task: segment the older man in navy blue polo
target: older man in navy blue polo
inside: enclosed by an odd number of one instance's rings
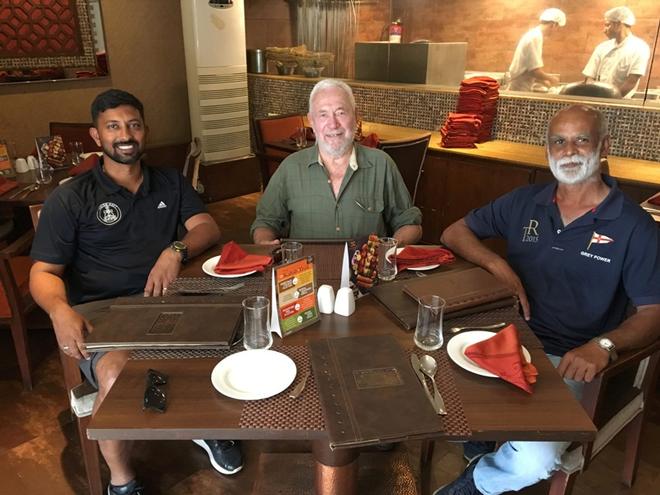
[[[575,395],[580,396],[584,382],[590,382],[621,351],[644,347],[660,337],[660,232],[648,214],[623,194],[611,177],[601,174],[600,160],[610,151],[607,124],[600,112],[590,107],[577,105],[561,110],[551,120],[548,130],[547,156],[555,183],[521,187],[483,207],[474,210],[443,232],[442,242],[465,258],[485,268],[514,289],[519,297],[525,318],[544,346],[546,353]],[[558,466],[568,442],[506,442],[495,452],[488,453],[471,463],[460,478],[435,493],[442,495],[496,494],[519,490],[551,475]],[[479,239],[498,237],[507,239],[507,260],[501,258],[482,244]],[[626,307],[630,301],[637,311],[626,319]]]

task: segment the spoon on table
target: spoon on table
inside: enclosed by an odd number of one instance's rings
[[[437,367],[437,362],[432,356],[425,354],[420,359],[420,369],[425,375],[431,379],[434,391],[434,401],[436,402],[438,414],[443,415],[447,415],[444,402],[438,390],[434,377]]]
[[[462,326],[453,327],[449,329],[449,333],[454,334],[467,329],[474,330],[493,330],[503,328],[507,324],[504,322],[500,322],[495,324],[483,326],[476,326],[472,325]]]

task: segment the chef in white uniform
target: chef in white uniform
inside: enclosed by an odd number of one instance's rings
[[[598,45],[595,49],[583,71],[585,82],[598,81],[610,83],[619,89],[624,98],[630,98],[638,87],[640,78],[645,75],[650,57],[650,49],[647,43],[632,34],[632,27],[635,23],[635,17],[632,11],[627,7],[622,6],[611,9],[605,12],[605,24],[604,33],[609,39]]]
[[[542,54],[544,37],[566,25],[566,15],[560,9],[550,8],[542,12],[539,25],[524,34],[517,46],[509,70],[510,83],[506,89],[517,91],[532,91],[532,85],[536,82],[548,87],[558,85],[558,79],[544,71],[544,66]]]

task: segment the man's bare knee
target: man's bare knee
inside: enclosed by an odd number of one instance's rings
[[[128,351],[114,351],[108,353],[101,357],[96,365],[95,373],[97,378],[99,389],[99,398],[104,397],[113,385],[128,359]]]

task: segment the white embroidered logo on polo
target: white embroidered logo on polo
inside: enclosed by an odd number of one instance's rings
[[[587,252],[593,244],[606,244],[613,243],[614,239],[605,235],[597,233],[598,232],[594,231],[588,244],[586,251],[581,251],[580,255],[594,260],[607,263],[611,263],[611,259],[603,256]]]
[[[162,201],[160,201],[157,207],[157,209],[160,209],[167,208],[167,205]]]
[[[523,235],[521,241],[524,242],[528,242],[537,243],[539,239],[538,229],[539,221],[534,219],[530,219],[528,225],[523,228]]]
[[[97,211],[97,219],[102,223],[109,226],[115,224],[120,221],[122,214],[120,208],[114,203],[110,202],[106,202],[98,206]]]

